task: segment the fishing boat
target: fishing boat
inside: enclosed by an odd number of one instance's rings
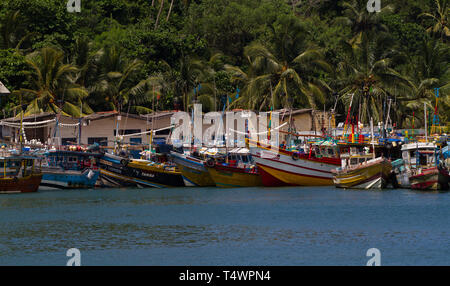
[[[237,148],[228,152],[228,154],[223,158],[215,158],[217,159],[210,158],[205,162],[205,166],[214,182],[217,187],[233,188],[234,187],[248,187],[263,186],[262,181],[257,167],[252,160],[252,156],[247,148]]]
[[[20,115],[19,142],[19,150],[13,149],[9,150],[4,144],[0,150],[0,166],[3,170],[2,176],[0,174],[0,193],[8,194],[15,193],[26,193],[37,192],[42,179],[42,173],[40,168],[41,164],[40,157],[31,152],[31,148],[23,146],[25,133],[23,127],[23,110],[21,110]],[[20,94],[19,100],[22,107],[22,98]]]
[[[117,187],[150,187],[161,188],[179,186],[184,186],[184,182],[180,172],[174,164],[167,161],[167,157],[162,154],[155,155],[158,159],[153,158],[153,160],[139,159],[133,159],[126,157],[105,153],[103,157],[99,159],[101,179],[104,186]]]
[[[441,165],[438,165],[437,160],[438,156],[438,152],[436,144],[429,142],[416,142],[403,145],[402,148],[402,156],[405,163],[405,168],[407,169],[409,176],[409,181],[412,189],[421,190],[438,190],[442,189],[444,190],[448,189],[448,169]]]
[[[46,159],[46,163],[42,167],[43,176],[41,185],[52,188],[63,189],[88,188],[93,188],[98,180],[100,173],[97,162],[101,154],[87,151],[87,150],[78,146],[70,146],[65,150],[57,150],[55,149],[47,151],[44,155]]]
[[[195,150],[192,152],[180,152],[172,151],[170,154],[177,166],[181,173],[183,179],[186,186],[196,186],[200,187],[211,186],[215,186],[215,183],[205,166],[205,163],[208,156],[214,155],[213,151],[203,148],[197,152]]]
[[[398,159],[391,162],[392,166],[393,173],[395,174],[396,180],[396,185],[393,186],[396,188],[403,188],[408,189],[410,188],[409,175],[407,169],[405,168],[405,164],[403,159]]]
[[[340,148],[340,155],[342,166],[333,170],[333,180],[336,187],[341,188],[364,189],[382,189],[386,187],[391,177],[392,165],[388,159],[382,156],[378,157],[375,157],[375,150],[374,146],[365,146],[362,144],[354,144],[350,145],[345,145]]]
[[[39,165],[39,157],[33,155],[21,154],[17,154],[3,150],[0,153],[0,167],[3,171],[0,177],[0,193],[4,194],[37,192],[42,178],[42,174]]]
[[[340,165],[339,153],[335,144],[328,140],[324,140],[305,147],[309,149],[301,148],[281,148],[258,142],[251,141],[250,146],[251,154],[255,161],[261,174],[263,182],[265,186],[280,186],[284,185],[307,186],[322,186],[333,185],[333,177],[331,171]]]

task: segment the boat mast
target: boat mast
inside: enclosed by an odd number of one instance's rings
[[[425,128],[425,139],[427,143],[428,141],[427,126],[427,115],[426,104],[424,101],[424,112]]]
[[[373,151],[373,159],[375,159],[375,147],[374,132],[373,122],[373,118],[371,117],[370,121],[371,135],[371,140]]]
[[[23,144],[23,131],[24,133],[23,126],[23,113],[22,100],[22,96],[21,92],[19,97],[20,101],[20,109],[21,107],[20,116],[20,120],[19,143],[19,148],[20,148],[19,152],[20,156],[22,154]]]

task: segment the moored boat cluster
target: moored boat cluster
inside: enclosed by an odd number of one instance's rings
[[[133,158],[131,154],[122,148],[109,153],[96,144],[85,148],[77,146],[61,146],[57,148],[32,150],[28,147],[17,150],[4,145],[0,154],[0,166],[3,170],[0,179],[0,193],[36,192],[40,186],[61,189],[72,189],[102,187],[123,187],[160,188],[188,186],[193,187],[215,186],[220,187],[241,187],[322,186],[334,185],[339,188],[361,189],[408,188],[419,190],[447,190],[449,186],[450,154],[446,136],[437,136],[433,138],[417,138],[413,143],[404,137],[400,138],[377,138],[363,135],[357,139],[346,137],[317,137],[313,139],[306,138],[299,144],[288,147],[283,144],[279,146],[272,146],[262,142],[246,139],[246,146],[238,148],[175,148],[171,145],[158,146],[141,152],[139,158]]]

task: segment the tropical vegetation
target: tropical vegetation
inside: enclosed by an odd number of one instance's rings
[[[381,1],[382,11],[373,14],[367,11],[367,0],[165,0],[81,0],[81,13],[68,13],[66,0],[3,0],[0,4],[0,81],[13,93],[0,96],[1,117],[15,116],[21,100],[26,106],[23,111],[28,115],[44,112],[60,113],[77,117],[94,112],[114,110],[140,114],[160,110],[189,110],[196,101],[202,103],[204,111],[240,108],[258,111],[282,108],[297,108],[336,109],[337,118],[344,121],[350,101],[362,121],[367,122],[371,117],[380,122],[386,115],[386,106],[391,105],[390,118],[400,127],[409,128],[415,118],[416,126],[423,121],[423,105],[434,113],[436,89],[439,88],[438,110],[441,122],[450,122],[450,43],[449,0],[403,0]]]

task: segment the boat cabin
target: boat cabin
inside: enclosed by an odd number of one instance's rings
[[[340,146],[339,150],[341,162],[341,169],[347,168],[356,167],[366,163],[370,160],[375,158],[373,146],[368,145],[364,144],[357,144],[353,145],[346,145]]]
[[[10,156],[8,157],[0,157],[0,162],[1,178],[21,177],[25,177],[34,173],[41,167],[37,166],[36,162],[37,158],[35,157],[21,156]]]
[[[401,150],[402,152],[402,158],[405,164],[405,168],[409,171],[422,169],[423,168],[428,168],[436,166],[438,152],[437,147],[434,143],[426,142],[417,142],[403,145]]]
[[[86,168],[90,168],[96,170],[98,167],[98,158],[102,155],[97,153],[83,152],[73,151],[51,150],[45,154],[46,158],[47,167],[55,167],[62,168],[65,170],[82,170]]]

